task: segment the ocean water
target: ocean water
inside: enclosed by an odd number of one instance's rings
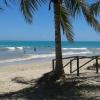
[[[48,59],[46,58],[50,59],[55,58],[55,43],[52,41],[0,41],[0,64],[7,63],[18,62],[22,61],[35,60]],[[72,43],[66,42],[62,42],[62,45],[63,57],[74,56],[80,55],[80,56],[84,55],[82,56],[100,55],[100,42],[76,42]]]

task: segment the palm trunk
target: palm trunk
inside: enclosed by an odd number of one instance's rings
[[[60,76],[64,74],[63,66],[62,59],[62,52],[61,39],[60,25],[60,4],[59,0],[54,0],[54,13],[55,27],[55,47],[56,59],[55,70],[55,74],[58,76]]]

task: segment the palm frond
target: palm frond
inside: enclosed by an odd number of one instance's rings
[[[85,0],[64,0],[64,5],[65,3],[66,8],[68,8],[72,14],[74,16],[80,13],[82,8],[81,7],[81,6],[85,6]]]
[[[88,3],[87,4],[86,0],[64,0],[66,7],[69,8],[70,12],[71,10],[72,16],[78,15],[76,14],[80,13],[78,14],[83,13],[84,16],[88,24],[98,32],[100,32],[100,25],[96,19],[92,13],[91,15],[91,11],[94,13],[95,10],[92,11],[92,7],[90,10],[90,7]],[[95,8],[97,8],[98,7],[96,3],[94,7]]]
[[[82,7],[82,11],[85,18],[87,22],[91,27],[95,29],[95,31],[100,32],[100,24],[99,23],[93,15],[92,15],[90,10],[89,7],[83,6]]]
[[[4,4],[7,6],[9,6],[9,3],[13,3],[17,1],[18,0],[3,0]]]
[[[62,6],[61,4],[60,9],[60,14],[61,26],[63,30],[63,31],[66,36],[68,40],[69,41],[73,41],[73,36],[72,25],[69,18],[70,15],[69,12],[65,7],[66,6]]]
[[[96,16],[100,14],[100,0],[98,1],[94,2],[96,3],[91,4],[90,8],[91,14],[96,15]]]
[[[32,15],[35,13],[33,12],[37,10],[39,5],[41,5],[41,4],[46,2],[48,0],[21,0],[20,3],[21,10],[27,22],[28,21],[30,24],[32,21]]]

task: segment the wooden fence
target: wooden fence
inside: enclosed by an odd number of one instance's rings
[[[68,57],[62,58],[62,60],[69,59],[70,61],[66,64],[62,67],[64,68],[68,66],[69,64],[70,66],[70,73],[73,73],[77,71],[77,76],[79,76],[79,74],[80,68],[84,67],[86,65],[94,60],[95,60],[95,65],[96,63],[95,67],[96,65],[96,73],[98,73],[99,64],[98,61],[100,58],[100,56],[93,56],[89,57],[85,56],[71,56],[73,57]],[[86,59],[87,58],[91,59],[90,60],[86,62],[82,65],[80,65],[80,59]],[[76,59],[77,68],[76,69],[72,71],[72,62],[75,61]],[[53,72],[55,69],[55,63],[56,59],[53,59],[52,62]]]

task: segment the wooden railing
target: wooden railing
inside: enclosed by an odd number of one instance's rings
[[[96,65],[96,73],[98,73],[98,68],[99,66],[98,61],[100,58],[100,56],[93,56],[89,57],[85,56],[74,56],[70,57],[66,57],[61,59],[64,60],[69,59],[70,61],[66,64],[62,67],[64,68],[68,66],[69,64],[70,66],[70,73],[73,73],[77,71],[77,76],[79,76],[79,72],[80,70],[79,69],[83,67],[94,60],[95,60],[95,65],[96,63],[95,67]],[[91,59],[90,60],[86,62],[82,65],[80,67],[80,59],[86,59],[87,58]],[[72,62],[76,60],[77,61],[76,64],[77,64],[77,68],[76,69],[72,71]],[[53,59],[52,62],[53,72],[55,69],[55,63],[56,59]]]

